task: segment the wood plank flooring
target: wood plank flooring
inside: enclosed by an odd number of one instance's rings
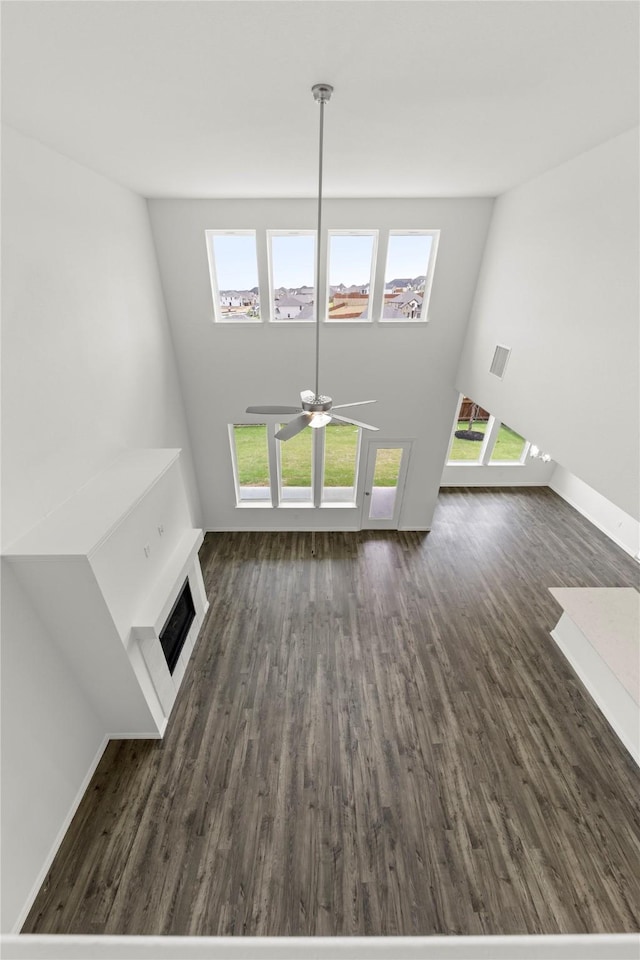
[[[110,742],[22,932],[193,935],[394,935],[628,932],[640,930],[640,816],[638,771],[548,635],[562,613],[546,590],[550,586],[638,586],[638,566],[548,489],[442,491],[432,533],[242,533],[207,535],[201,554],[211,608],[163,742]]]

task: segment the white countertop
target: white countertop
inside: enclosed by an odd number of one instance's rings
[[[640,704],[640,594],[633,588],[549,588],[552,595],[613,672],[636,702]]]

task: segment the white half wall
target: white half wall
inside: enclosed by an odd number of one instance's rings
[[[474,399],[631,517],[640,518],[640,465],[637,414],[639,407],[639,341],[638,130],[632,130],[502,195],[496,203],[472,313],[456,380],[459,390]],[[503,381],[488,373],[497,343],[512,348]]]
[[[476,936],[382,937],[193,937],[39,936],[5,937],[0,944],[4,960],[97,960],[637,960],[640,942],[637,934],[612,934],[598,935],[573,934],[567,935]]]
[[[572,506],[634,558],[640,559],[640,523],[560,465],[556,465],[548,485]]]
[[[123,451],[135,447],[180,447],[194,524],[200,512],[181,395],[145,201],[129,191],[8,128],[2,128],[2,322],[2,480],[3,548],[27,531]],[[19,922],[51,849],[55,847],[104,737],[110,732],[99,721],[43,622],[39,621],[13,576],[3,576],[3,762],[8,765],[2,778],[2,930],[9,931]]]
[[[358,511],[343,509],[236,509],[227,424],[260,420],[244,413],[246,405],[298,403],[300,390],[314,385],[314,325],[301,323],[215,324],[205,239],[206,229],[255,229],[262,243],[267,229],[315,229],[317,214],[315,200],[150,200],[149,207],[189,419],[205,529],[358,529]],[[336,404],[375,398],[379,402],[353,414],[379,426],[375,440],[414,440],[399,525],[404,529],[424,529],[430,526],[458,398],[453,379],[471,307],[493,203],[491,199],[439,200],[327,200],[324,204],[322,229],[377,229],[384,237],[389,229],[437,229],[441,232],[427,324],[339,323],[321,326],[320,390],[330,394]]]

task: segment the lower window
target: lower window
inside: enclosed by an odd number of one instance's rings
[[[528,441],[511,428],[498,420],[469,397],[463,396],[460,401],[459,408],[451,439],[447,463],[452,466],[463,464],[483,466],[491,465],[518,465],[524,463],[529,447]]]
[[[271,506],[271,493],[266,424],[234,424],[229,427],[237,504],[252,502]]]
[[[518,434],[505,424],[501,423],[498,435],[495,442],[490,458],[490,462],[513,463],[522,463],[528,444],[524,437]]]
[[[229,429],[232,463],[237,506],[265,507],[295,505],[352,507],[356,505],[357,480],[361,446],[361,431],[359,427],[347,424],[331,423],[323,429],[305,429],[288,441],[278,441],[274,435],[283,424],[230,424]],[[272,485],[270,464],[277,473],[278,483]]]
[[[343,503],[354,504],[356,497],[357,467],[360,449],[360,427],[330,423],[324,428],[324,450],[322,504]]]
[[[294,502],[313,502],[313,490],[312,486],[313,470],[313,435],[316,431],[306,428],[288,441],[276,441],[279,460],[279,470],[280,482],[279,497],[281,503]]]

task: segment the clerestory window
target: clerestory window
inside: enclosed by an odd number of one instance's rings
[[[384,289],[381,318],[382,322],[427,321],[428,311],[440,231],[412,231],[390,230],[389,235],[384,282]]]
[[[260,298],[256,244],[256,232],[252,230],[227,231],[207,230],[206,237],[214,311],[214,321],[219,322],[256,322],[261,320]]]

